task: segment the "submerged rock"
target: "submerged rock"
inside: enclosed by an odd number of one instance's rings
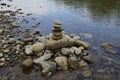
[[[107,48],[109,49],[105,49],[105,50],[107,53],[116,54],[117,52],[115,50],[111,49]]]
[[[59,57],[57,57],[56,56],[55,61],[58,65],[59,66],[64,70],[68,70],[68,67],[67,58],[63,56]]]
[[[86,42],[78,40],[76,40],[75,43],[75,45],[79,47],[82,46],[87,49],[88,48],[91,46]]]
[[[78,66],[78,61],[76,57],[74,56],[68,58],[68,62],[69,68],[74,69],[76,69]]]

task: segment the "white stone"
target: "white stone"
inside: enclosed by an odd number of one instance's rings
[[[26,48],[25,51],[26,55],[31,55],[32,53],[33,52],[29,49],[31,48]]]

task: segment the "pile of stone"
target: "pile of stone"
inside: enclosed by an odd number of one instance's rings
[[[71,34],[69,35],[64,32],[61,26],[62,23],[58,20],[57,19],[54,23],[52,33],[48,34],[50,35],[42,36],[38,37],[38,41],[32,45],[29,45],[25,47],[25,51],[26,55],[31,56],[31,57],[23,61],[22,65],[24,69],[27,69],[34,65],[32,63],[37,64],[42,67],[42,74],[46,75],[50,75],[56,72],[56,71],[63,70],[74,70],[78,68],[80,68],[82,72],[83,76],[88,77],[91,75],[91,71],[88,65],[91,61],[90,55],[91,56],[87,50],[89,48],[89,44],[85,42],[80,40],[80,37],[74,34]],[[37,56],[37,58],[33,56],[30,55],[34,55],[33,54]]]

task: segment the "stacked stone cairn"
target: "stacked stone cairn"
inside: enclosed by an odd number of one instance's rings
[[[34,54],[37,55],[37,58],[33,58],[33,55],[32,58],[27,58],[29,59],[24,60],[22,64],[23,68],[28,68],[32,66],[34,62],[34,64],[39,64],[42,68],[42,74],[46,75],[50,75],[56,72],[56,71],[63,70],[74,70],[78,68],[80,68],[84,77],[89,77],[91,75],[91,71],[88,65],[91,61],[90,59],[90,55],[88,51],[86,50],[89,48],[89,44],[85,42],[80,40],[80,37],[74,34],[72,34],[68,35],[68,34],[64,32],[61,26],[61,21],[57,20],[54,23],[52,33],[48,34],[50,35],[42,36],[38,37],[38,41],[32,45],[26,46],[25,52],[27,56],[28,55]]]

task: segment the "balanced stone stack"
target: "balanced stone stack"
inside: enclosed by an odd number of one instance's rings
[[[26,54],[34,54],[38,56],[38,58],[33,60],[33,64],[34,63],[42,66],[42,73],[46,75],[50,75],[55,72],[59,70],[73,70],[79,68],[83,71],[82,72],[83,76],[88,77],[91,75],[91,71],[88,65],[91,61],[91,56],[87,50],[88,47],[89,49],[89,44],[83,41],[81,41],[79,36],[75,35],[75,34],[71,36],[64,33],[62,28],[61,25],[62,23],[58,20],[54,22],[52,33],[49,35],[44,36],[40,37],[39,36],[38,42],[26,48]],[[23,67],[26,66],[25,62],[23,62]],[[29,66],[27,63],[27,67],[32,66],[31,64],[32,62],[31,62]],[[30,60],[32,61],[31,59],[28,60]]]

